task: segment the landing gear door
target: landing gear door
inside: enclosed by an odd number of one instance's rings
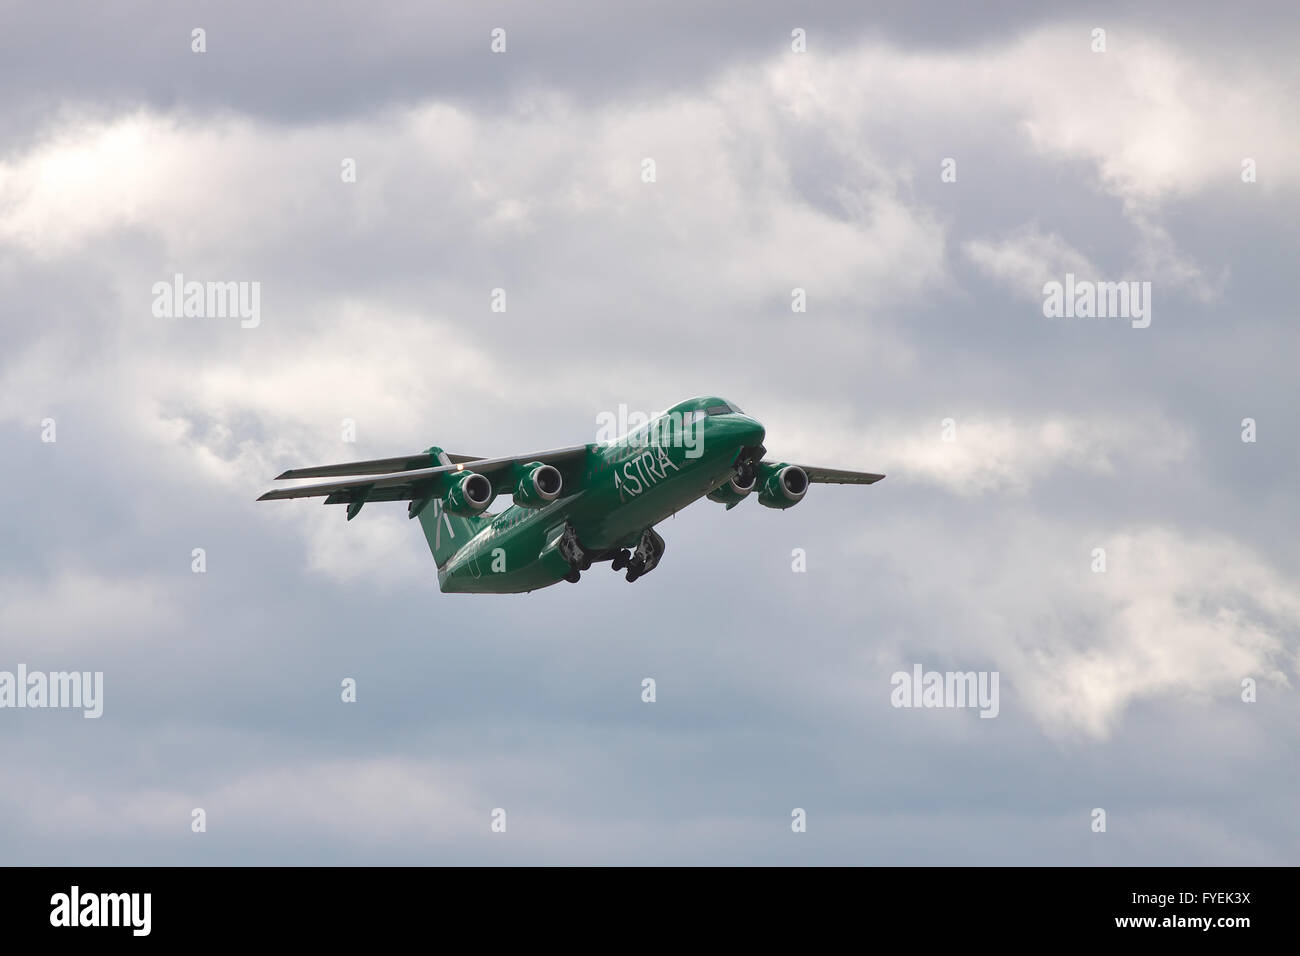
[[[559,550],[559,543],[567,527],[562,523],[548,530],[546,538],[546,543],[541,553]]]

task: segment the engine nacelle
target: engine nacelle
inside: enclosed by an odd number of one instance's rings
[[[443,508],[449,514],[465,517],[471,517],[484,511],[494,498],[492,483],[485,475],[469,471],[452,472],[448,475],[449,489],[444,497]]]
[[[561,473],[554,466],[537,462],[531,462],[519,467],[520,476],[512,499],[517,506],[529,508],[540,508],[559,497],[563,485]]]
[[[713,501],[725,504],[728,510],[738,504],[753,491],[757,484],[757,476],[751,476],[748,485],[743,484],[738,476],[733,474],[727,482],[708,494],[708,498]]]
[[[809,483],[808,475],[800,466],[784,464],[764,467],[760,476],[761,486],[758,500],[765,508],[786,509],[798,503],[805,496]]]

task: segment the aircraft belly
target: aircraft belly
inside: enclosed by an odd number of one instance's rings
[[[547,539],[546,530],[550,523],[559,519],[558,508],[550,507],[528,515],[523,522],[477,540],[461,554],[456,555],[441,583],[443,592],[478,593],[516,593],[534,590],[554,584],[563,579],[568,567],[564,560],[542,555]]]
[[[582,526],[574,523],[585,546],[592,548],[608,548],[625,546],[645,529],[659,523],[707,494],[731,473],[730,460],[699,465],[672,477],[593,516],[585,535]]]

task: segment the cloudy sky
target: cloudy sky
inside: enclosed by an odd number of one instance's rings
[[[103,671],[104,713],[0,708],[0,861],[8,863],[495,863],[1297,864],[1300,623],[1295,264],[1300,245],[1299,20],[1287,5],[1170,3],[1089,5],[837,4],[520,4],[0,4],[0,443],[12,494],[0,520],[0,669]],[[889,474],[872,488],[817,486],[790,512],[700,503],[659,527],[669,550],[656,572],[632,585],[604,567],[532,596],[441,595],[425,541],[400,504],[371,505],[353,522],[313,501],[254,503],[283,468],[409,453],[430,446],[494,456],[594,440],[601,412],[652,411],[697,394],[723,394],[766,423],[772,456]],[[1000,712],[892,707],[891,674],[922,669],[998,673]],[[1124,317],[1047,318],[1042,289],[1065,278],[1150,283],[1148,327]],[[185,279],[260,284],[259,318],[157,316],[154,283]]]

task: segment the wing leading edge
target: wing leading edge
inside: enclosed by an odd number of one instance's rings
[[[375,474],[379,475],[435,467],[441,464],[431,452],[423,452],[415,455],[350,463],[294,469],[288,470],[277,476],[276,480],[314,478],[341,477]],[[446,458],[454,465],[483,460],[482,456],[469,456],[450,454]]]
[[[430,454],[291,470],[284,472],[279,478],[323,477],[339,475],[362,476],[268,491],[259,497],[259,501],[323,496],[326,504],[346,503],[357,508],[364,502],[402,500],[420,501],[444,494],[447,489],[445,475],[462,471],[473,471],[491,479],[494,494],[513,493],[516,480],[515,467],[535,461],[553,465],[560,470],[566,488],[575,488],[580,485],[589,445],[582,445],[524,455],[491,459],[475,459],[468,456],[446,455],[451,464],[380,471],[381,466],[428,463],[431,458]]]

